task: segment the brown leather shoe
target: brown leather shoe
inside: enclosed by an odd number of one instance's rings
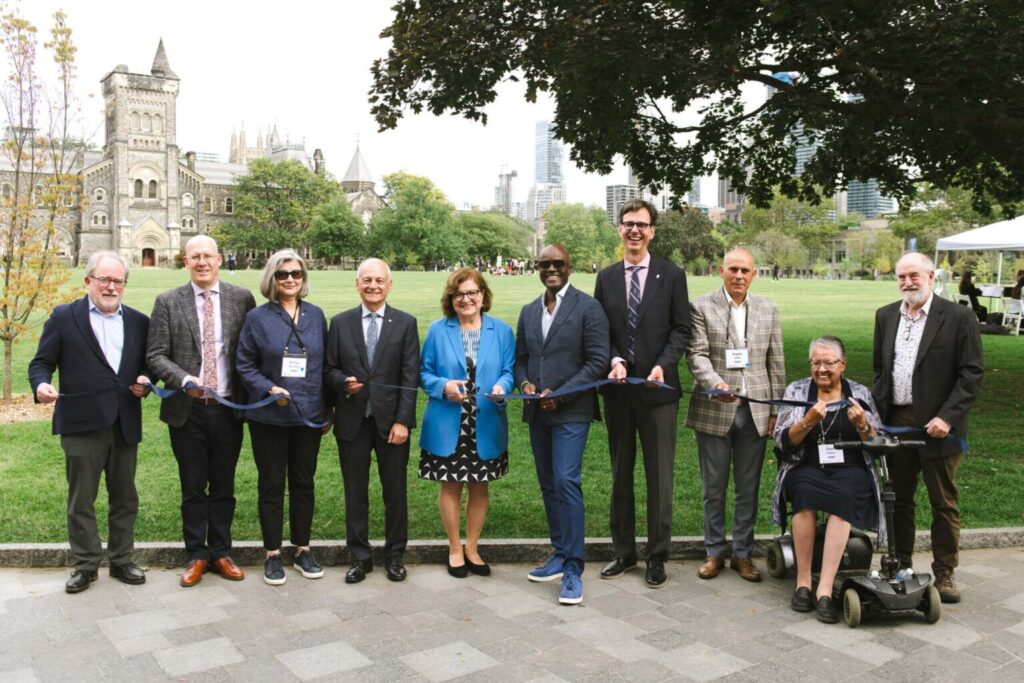
[[[761,576],[758,570],[750,558],[742,558],[732,557],[730,561],[730,568],[739,572],[741,578],[748,581],[757,582],[761,582]]]
[[[196,559],[189,562],[180,578],[180,585],[184,587],[190,587],[196,585],[201,581],[203,573],[207,572],[207,561],[202,559]]]
[[[245,577],[243,570],[235,564],[229,556],[225,556],[212,561],[213,570],[220,574],[223,578],[234,581],[242,581]]]
[[[723,558],[719,557],[709,556],[700,566],[698,570],[698,576],[703,579],[712,579],[716,577],[724,564]]]

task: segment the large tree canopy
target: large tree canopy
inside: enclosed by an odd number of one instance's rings
[[[494,100],[499,82],[524,80],[528,100],[549,91],[555,102],[554,132],[572,145],[571,157],[589,171],[608,173],[620,153],[646,185],[670,185],[677,196],[684,196],[694,177],[718,172],[758,205],[768,204],[777,185],[785,195],[815,201],[854,179],[878,178],[884,192],[905,199],[918,181],[970,188],[980,205],[990,195],[1006,208],[1024,196],[1024,6],[1019,0],[896,0],[890,2],[813,0],[569,0],[402,0],[395,5],[395,21],[381,34],[393,42],[386,58],[375,62],[370,102],[381,129],[394,128],[406,110],[455,113],[486,123],[485,107]],[[794,177],[794,132],[803,129],[819,150],[800,176]],[[761,106],[745,103],[740,90],[751,83],[774,87],[775,95]]]
[[[384,177],[387,205],[371,221],[369,239],[370,253],[400,267],[419,265],[426,267],[443,263],[452,263],[465,253],[465,238],[455,220],[454,208],[443,193],[427,178],[399,172]]]

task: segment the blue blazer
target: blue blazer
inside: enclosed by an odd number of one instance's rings
[[[443,392],[445,384],[452,379],[468,379],[458,318],[452,317],[439,319],[430,325],[421,355],[420,377],[422,385],[429,397],[421,426],[420,445],[423,450],[440,457],[447,457],[454,453],[460,432],[461,405],[445,398]],[[506,393],[512,393],[515,356],[514,336],[510,326],[503,321],[484,314],[476,367],[476,382],[481,393],[489,393],[493,386],[500,385]],[[508,425],[505,402],[497,403],[481,396],[478,402],[477,425],[477,451],[482,460],[495,459],[508,449]]]

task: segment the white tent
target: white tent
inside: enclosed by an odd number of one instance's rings
[[[1018,217],[970,230],[938,240],[936,247],[936,261],[939,251],[973,250],[980,251],[1000,251],[997,282],[1001,282],[1003,259],[1003,250],[1024,251],[1024,215]]]

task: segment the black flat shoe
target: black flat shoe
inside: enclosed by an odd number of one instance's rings
[[[633,569],[637,566],[637,562],[635,558],[622,558],[616,557],[601,570],[600,575],[602,579],[612,579],[620,577],[627,571]]]
[[[75,569],[66,583],[65,587],[66,593],[76,593],[81,592],[89,588],[90,584],[97,580],[97,572],[92,571],[79,570]]]
[[[647,561],[647,566],[645,574],[645,582],[648,587],[653,588],[660,588],[666,584],[667,576],[664,565],[664,561],[660,558],[652,558]]]
[[[810,589],[806,587],[798,587],[794,592],[791,601],[791,607],[794,611],[807,613],[814,609],[814,603],[812,599]]]
[[[407,575],[407,571],[401,559],[396,557],[388,560],[385,563],[386,576],[388,580],[395,582],[399,582],[404,581]]]
[[[815,610],[817,619],[824,623],[837,623],[839,618],[838,611],[835,606],[831,597],[827,596],[822,596],[818,598]]]
[[[491,567],[485,562],[478,564],[474,563],[467,558],[466,557],[465,562],[469,572],[478,576],[489,576],[491,573]]]
[[[447,570],[450,575],[456,578],[466,578],[468,574],[469,570],[468,562],[463,554],[464,564],[460,566],[453,566],[450,562],[450,558],[447,562]]]
[[[372,572],[373,568],[373,564],[371,559],[365,560],[356,560],[352,563],[345,576],[345,582],[349,584],[357,583],[362,581],[366,578],[366,574]]]
[[[109,570],[109,575],[127,584],[136,585],[144,584],[146,580],[146,576],[143,570],[133,563],[130,562],[122,565],[112,565]]]

